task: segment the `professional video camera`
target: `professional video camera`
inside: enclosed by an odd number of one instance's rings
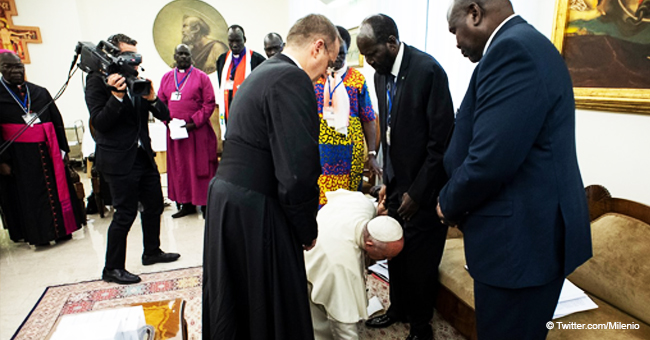
[[[83,71],[88,73],[92,71],[100,74],[104,77],[114,73],[118,73],[124,77],[132,95],[137,96],[148,95],[150,91],[151,87],[150,81],[139,77],[136,68],[142,62],[142,58],[140,54],[129,52],[121,53],[117,47],[107,42],[102,40],[96,46],[89,42],[79,42],[76,48],[76,53],[82,55],[78,66]]]

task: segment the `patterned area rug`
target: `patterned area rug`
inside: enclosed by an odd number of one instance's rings
[[[11,340],[40,340],[45,338],[61,315],[125,306],[133,303],[148,302],[181,298],[186,301],[185,316],[187,322],[189,340],[201,340],[201,295],[202,267],[189,268],[141,275],[142,282],[135,285],[121,285],[103,282],[101,280],[49,287],[45,291],[41,298]],[[408,325],[399,323],[385,329],[369,329],[359,322],[360,340],[380,339],[401,340],[408,336]],[[458,332],[436,314],[432,322],[435,339],[465,340]],[[369,296],[378,296],[384,306],[388,307],[388,284],[372,276],[368,276]]]

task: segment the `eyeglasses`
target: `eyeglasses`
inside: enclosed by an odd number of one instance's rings
[[[328,68],[334,68],[335,64],[335,61],[333,61],[330,59],[329,58],[329,51],[327,45],[327,43],[323,40],[324,47],[328,56]]]

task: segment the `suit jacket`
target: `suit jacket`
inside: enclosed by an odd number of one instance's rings
[[[170,115],[167,106],[158,99],[153,104],[139,96],[135,97],[133,101],[126,95],[121,103],[107,87],[103,78],[92,73],[87,76],[87,83],[85,93],[86,104],[90,112],[90,124],[94,130],[94,136],[96,143],[96,166],[99,171],[107,174],[120,175],[129,174],[136,159],[139,140],[155,168],[154,156],[149,135],[148,124],[149,112],[153,113],[154,117],[166,122],[170,121]]]
[[[586,198],[577,160],[575,140],[575,108],[572,84],[565,62],[551,42],[520,17],[514,17],[498,31],[485,55],[475,69],[467,92],[456,117],[456,127],[443,162],[450,178],[440,195],[440,207],[447,218],[458,222],[464,233],[465,251],[470,274],[479,282],[500,287],[517,288],[541,285],[571,272],[591,256],[590,228]]]
[[[218,79],[220,86],[221,84],[221,79],[226,58],[228,52],[225,52],[218,57],[216,64],[216,66],[218,74]],[[258,66],[263,62],[267,59],[260,54],[254,51],[253,50],[251,61],[251,72]]]
[[[395,176],[389,189],[393,188],[394,192],[387,192],[388,197],[401,197],[406,191],[415,202],[420,204],[420,209],[435,211],[438,193],[446,181],[447,177],[442,164],[446,141],[453,125],[453,106],[445,71],[432,56],[404,44],[404,54],[398,75],[396,91],[391,113],[391,144],[389,150]],[[379,109],[383,156],[385,161],[387,152],[386,121],[388,109],[386,87],[386,76],[375,73],[374,79]],[[384,170],[384,184],[390,181]]]

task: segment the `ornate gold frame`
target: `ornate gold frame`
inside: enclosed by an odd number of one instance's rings
[[[575,87],[574,92],[577,108],[618,112],[625,112],[650,114],[650,89],[603,88],[585,88]],[[553,27],[552,41],[561,53],[563,53],[564,38],[568,17],[569,4],[570,0],[556,0],[556,14]]]

